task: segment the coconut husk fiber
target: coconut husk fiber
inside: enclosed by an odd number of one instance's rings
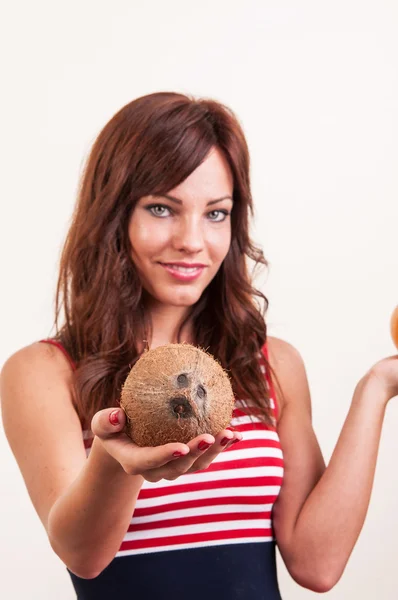
[[[132,368],[125,381],[121,393],[120,406],[124,409],[127,418],[126,431],[134,443],[140,446],[155,446],[173,442],[186,443],[201,434],[208,433],[214,436],[230,424],[234,405],[234,396],[228,374],[214,357],[202,349],[190,344],[169,344],[145,351]]]

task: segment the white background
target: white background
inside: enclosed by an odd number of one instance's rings
[[[135,2],[21,0],[2,4],[0,19],[1,69],[1,184],[0,249],[2,281],[0,363],[20,347],[49,335],[53,320],[53,302],[59,255],[75,202],[78,180],[83,161],[98,132],[118,109],[137,96],[155,91],[172,90],[213,97],[229,105],[238,115],[246,133],[252,157],[252,179],[257,218],[252,233],[270,262],[270,270],[260,283],[270,302],[268,317],[269,333],[295,344],[305,361],[313,399],[314,427],[328,462],[349,408],[355,384],[376,361],[395,353],[389,330],[391,313],[398,301],[398,114],[398,5],[395,0],[273,1],[224,0]],[[0,437],[1,482],[0,595],[8,600],[70,600],[75,596],[64,566],[52,551],[33,507],[3,433]],[[366,523],[340,583],[325,596],[331,599],[394,600],[398,595],[397,567],[398,543],[397,398],[389,404],[384,425],[374,488]],[[309,599],[316,595],[293,582],[278,556],[279,577],[283,600]]]

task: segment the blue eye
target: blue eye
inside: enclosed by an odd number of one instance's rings
[[[164,215],[163,213],[155,212],[154,213],[154,209],[158,209],[165,210],[163,209],[169,210],[168,207],[165,206],[160,204],[155,204],[157,205],[151,205],[146,207],[146,209],[154,215],[154,216],[162,218]]]
[[[215,210],[208,214],[211,214],[218,213],[218,214],[223,216],[223,218],[219,219],[209,219],[212,221],[217,222],[221,222],[225,221],[227,217],[230,213],[228,211],[224,210]]]

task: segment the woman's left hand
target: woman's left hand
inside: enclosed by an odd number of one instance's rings
[[[362,380],[374,382],[380,386],[385,398],[386,404],[393,398],[398,395],[398,355],[394,355],[381,360],[371,367]]]

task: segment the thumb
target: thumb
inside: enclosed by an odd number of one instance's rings
[[[126,422],[126,416],[124,410],[121,408],[113,407],[111,408],[103,409],[94,414],[91,423],[91,429],[93,434],[101,438],[105,439],[115,434],[120,432],[124,429]]]

